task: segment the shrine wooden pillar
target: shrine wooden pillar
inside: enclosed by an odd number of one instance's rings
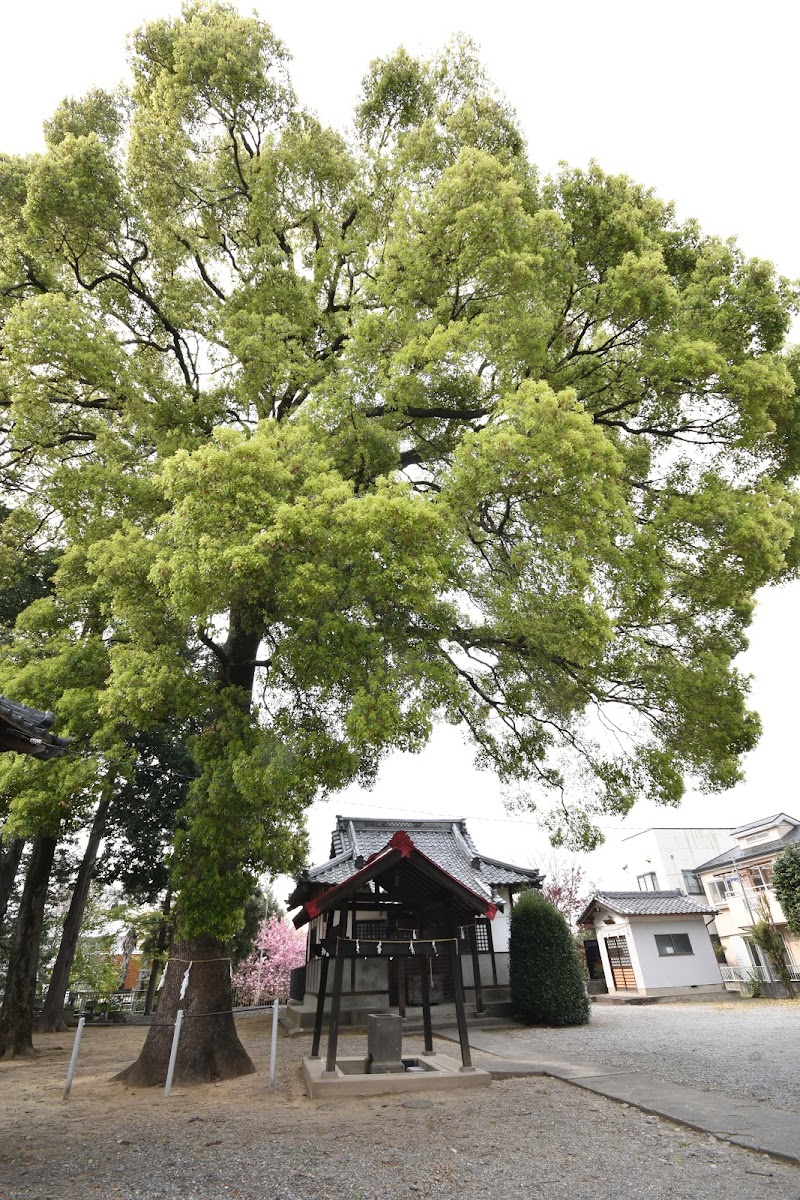
[[[484,1013],[479,954],[477,944],[477,933],[474,921],[469,927],[469,935],[472,964],[476,1006],[476,1011],[479,1015]]]
[[[492,922],[486,918],[485,926],[490,956],[492,968],[493,983],[496,987],[498,984],[498,979],[497,966],[493,941]]]
[[[462,1060],[462,1069],[472,1069],[471,1057],[464,1002],[464,987],[458,946],[457,941],[450,941],[450,957],[453,982],[457,1022]]]
[[[344,965],[345,957],[342,951],[342,944],[338,943],[336,949],[332,999],[325,1071],[329,1074],[335,1073],[336,1067],[336,1056],[338,1040]]]
[[[327,984],[329,957],[326,953],[321,959],[319,987],[316,1010],[311,1052],[311,1058],[319,1058],[319,1053],[324,1013],[325,995]]]
[[[427,957],[422,964],[421,987],[421,997],[423,1014],[424,1048],[425,1054],[432,1054],[433,1050],[431,1010],[430,1001],[430,982],[431,958]]]

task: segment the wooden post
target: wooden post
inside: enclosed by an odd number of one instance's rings
[[[357,940],[357,922],[356,918],[357,914],[357,903],[354,897],[351,906],[351,935],[352,939]],[[356,992],[357,957],[354,955],[351,960],[350,985],[350,993]]]
[[[326,955],[321,958],[320,969],[319,987],[311,1052],[311,1058],[319,1058],[319,1053],[324,1011],[325,995],[327,984],[329,957]]]
[[[462,1059],[462,1070],[472,1069],[471,1057],[464,1004],[464,985],[457,942],[450,942],[450,952],[451,966],[453,978],[456,1013]]]
[[[406,983],[405,960],[403,957],[397,957],[398,1007],[399,1015],[404,1019],[406,1015]]]
[[[484,1010],[481,981],[479,955],[477,947],[477,933],[474,921],[469,928],[470,946],[473,971],[473,978],[476,1006],[476,1013],[480,1015]]]
[[[429,1054],[433,1053],[432,1028],[430,1005],[430,992],[429,973],[431,969],[432,959],[427,957],[422,964],[421,987],[421,994],[423,1017],[424,1039],[424,1053]]]
[[[493,982],[496,987],[498,983],[497,966],[493,941],[492,922],[486,919],[486,931],[492,967]]]
[[[340,946],[337,946],[335,961],[334,979],[327,1049],[326,1067],[325,1074],[334,1074],[336,1069],[336,1059],[341,1003],[344,963],[345,959]]]

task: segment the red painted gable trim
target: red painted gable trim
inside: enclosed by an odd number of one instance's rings
[[[341,884],[334,885],[319,896],[306,902],[304,909],[310,920],[320,915],[319,905],[321,901],[335,892],[346,883],[349,884],[377,860],[393,851],[399,851],[401,858],[407,858],[414,852],[442,873],[452,879],[468,893],[476,898],[484,908],[483,915],[492,921],[498,910],[496,906],[482,897],[442,867],[418,848],[405,830],[397,830],[383,850],[375,853],[367,859],[361,871],[356,872]]]

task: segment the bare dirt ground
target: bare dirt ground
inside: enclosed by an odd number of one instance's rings
[[[83,1200],[99,1195],[110,1200],[222,1200],[392,1200],[422,1196],[480,1200],[573,1200],[614,1200],[632,1195],[670,1200],[724,1200],[741,1193],[751,1200],[800,1200],[800,1169],[723,1143],[548,1078],[497,1080],[486,1090],[433,1094],[429,1097],[385,1097],[332,1104],[308,1101],[301,1087],[300,1062],[310,1039],[280,1037],[276,1091],[268,1091],[269,1018],[256,1014],[239,1021],[240,1034],[259,1071],[256,1075],[201,1088],[176,1088],[167,1100],[159,1089],[135,1091],[110,1081],[112,1075],[135,1057],[147,1032],[141,1027],[86,1027],[71,1099],[61,1099],[73,1034],[40,1036],[36,1058],[0,1064],[0,1196],[5,1200]],[[364,1038],[344,1037],[341,1054],[364,1053]],[[403,1049],[411,1054],[422,1049],[418,1039],[407,1038]],[[492,1064],[492,1056],[475,1054],[476,1065]]]

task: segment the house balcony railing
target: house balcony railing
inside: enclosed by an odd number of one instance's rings
[[[720,969],[723,981],[727,983],[748,983],[755,979],[765,982],[769,982],[766,971],[763,967],[750,966],[746,967],[732,966],[720,964]],[[787,964],[790,979],[794,982],[800,982],[800,967],[794,964]],[[776,973],[773,969],[772,974],[773,980]]]

